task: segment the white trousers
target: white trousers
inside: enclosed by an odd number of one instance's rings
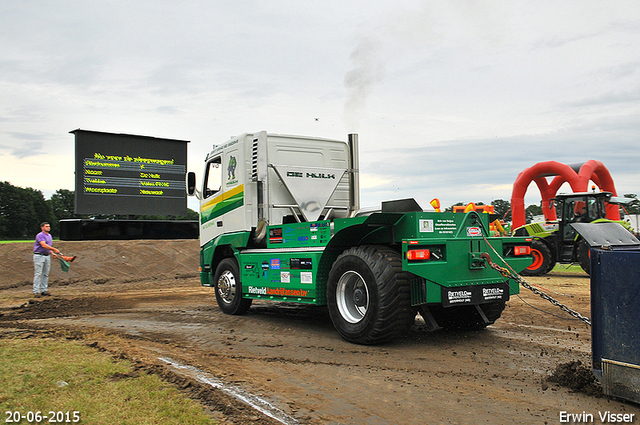
[[[48,290],[48,283],[49,275],[51,264],[51,257],[42,255],[34,254],[34,271],[33,294],[39,294]]]

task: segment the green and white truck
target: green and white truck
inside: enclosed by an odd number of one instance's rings
[[[490,261],[519,272],[531,264],[530,239],[522,237],[489,237],[488,214],[424,212],[412,198],[383,202],[380,209],[365,212],[359,207],[358,135],[350,134],[347,141],[274,134],[263,132],[235,136],[206,155],[202,185],[197,189],[194,173],[188,173],[188,193],[200,198],[200,284],[213,288],[220,309],[226,314],[237,315],[247,312],[253,300],[261,300],[326,305],[333,324],[344,339],[358,344],[374,344],[393,339],[410,328],[418,311],[431,329],[482,329],[499,318],[510,296],[519,292],[518,284],[490,267]]]

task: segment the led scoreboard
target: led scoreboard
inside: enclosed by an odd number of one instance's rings
[[[187,215],[187,206],[185,182],[187,156],[187,141],[123,134],[107,133],[77,129],[71,132],[75,137],[75,204],[76,214],[166,215]]]

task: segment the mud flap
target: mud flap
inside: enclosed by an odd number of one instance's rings
[[[452,307],[464,305],[477,305],[498,301],[508,301],[510,296],[509,293],[509,287],[507,283],[498,283],[487,285],[478,285],[450,288],[442,287],[441,291],[443,307]],[[484,313],[480,315],[485,319]]]

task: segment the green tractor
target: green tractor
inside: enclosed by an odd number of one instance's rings
[[[585,192],[579,193],[557,195],[552,199],[549,209],[555,206],[559,219],[555,221],[551,221],[531,223],[515,229],[514,236],[526,236],[533,237],[531,248],[534,262],[520,273],[526,276],[539,276],[547,273],[553,269],[556,263],[567,264],[578,263],[586,273],[590,274],[589,246],[573,227],[572,223],[596,223],[615,222],[619,223],[632,232],[634,231],[626,221],[606,219],[607,208],[617,208],[619,203],[623,203],[623,199],[613,197],[611,192]]]

